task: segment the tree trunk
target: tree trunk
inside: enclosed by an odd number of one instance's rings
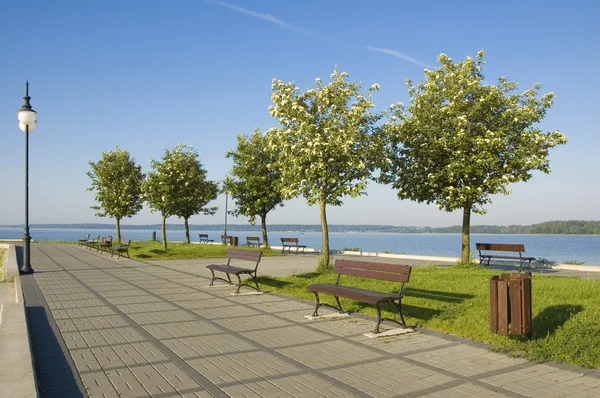
[[[162,245],[164,250],[167,250],[167,246],[166,227],[166,217],[163,212],[162,217]]]
[[[189,226],[188,223],[189,218],[184,218],[184,225],[185,231],[186,243],[190,244]]]
[[[263,239],[263,243],[265,247],[269,247],[268,240],[266,225],[266,213],[260,215],[261,219],[261,228]]]
[[[120,244],[121,240],[120,225],[120,218],[116,218],[116,240],[117,244]]]
[[[326,212],[326,204],[325,199],[320,199],[319,206],[320,204],[320,217],[322,229],[322,243],[321,260],[322,264],[326,266],[327,269],[331,268],[329,262],[329,256],[330,258],[329,249],[329,243],[328,226]]]
[[[461,262],[463,264],[468,264],[470,259],[470,227],[471,205],[468,205],[463,208],[462,236]]]

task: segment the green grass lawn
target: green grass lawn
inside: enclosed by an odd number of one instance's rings
[[[406,284],[403,311],[408,324],[417,326],[491,344],[514,355],[523,355],[532,360],[542,362],[551,360],[569,363],[600,370],[600,280],[584,280],[579,278],[532,275],[533,336],[531,340],[518,337],[504,337],[489,332],[489,278],[500,273],[489,270],[453,267],[414,267],[412,273],[410,283]],[[274,292],[314,301],[314,295],[305,288],[310,283],[335,283],[336,274],[305,274],[279,278],[261,277],[258,282]],[[398,284],[384,281],[367,280],[348,276],[342,276],[343,283],[353,286],[382,291],[397,292]],[[377,316],[375,308],[364,304],[341,298],[344,309]],[[321,294],[322,301],[334,304],[334,298]],[[392,315],[393,307],[388,307],[387,316]]]
[[[226,257],[226,253],[230,246],[223,245],[201,244],[193,244],[168,242],[168,250],[163,250],[161,242],[155,241],[133,241],[130,245],[129,253],[132,258],[146,260],[162,260],[185,259],[210,258],[222,258]],[[233,247],[237,249],[257,251],[261,250],[264,256],[273,256],[282,255],[278,252],[264,248],[258,249],[245,246]]]

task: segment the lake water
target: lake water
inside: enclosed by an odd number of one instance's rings
[[[411,234],[389,233],[330,233],[330,248],[337,250],[356,248],[368,252],[381,252],[431,256],[460,257],[461,234]],[[600,265],[600,235],[545,235],[471,234],[472,252],[476,252],[474,243],[521,243],[525,245],[527,256],[546,259],[560,263],[567,261],[576,261],[583,262],[587,265]],[[86,233],[115,236],[115,229],[73,229],[31,228],[30,233],[33,239],[40,241],[56,240],[61,241],[75,241],[82,238]],[[269,239],[272,245],[280,245],[280,237],[298,237],[301,244],[311,248],[321,248],[321,232],[290,232],[274,231],[269,233]],[[121,229],[122,237],[134,240],[150,240],[153,230],[130,229]],[[21,239],[23,235],[23,228],[0,228],[0,239]],[[221,231],[190,230],[191,240],[198,242],[198,233],[205,233],[216,242],[220,241]],[[246,244],[245,236],[261,236],[260,231],[228,231],[228,235],[238,236],[240,244]],[[167,230],[168,241],[183,241],[185,237],[184,230]],[[161,239],[161,231],[157,230],[157,239]]]

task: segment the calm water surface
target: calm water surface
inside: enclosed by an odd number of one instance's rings
[[[409,234],[387,233],[330,233],[330,248],[338,250],[354,248],[369,252],[384,252],[419,255],[456,257],[460,256],[461,238],[460,234]],[[600,265],[600,235],[545,235],[471,234],[472,252],[476,252],[474,243],[523,243],[527,251],[526,255],[558,262],[573,261],[585,262],[585,265]],[[29,231],[33,239],[40,241],[56,240],[61,241],[75,241],[82,238],[88,232],[94,235],[115,235],[115,229],[101,229],[95,230],[71,229],[33,228]],[[275,231],[269,233],[269,239],[273,245],[280,245],[280,237],[298,237],[300,243],[312,248],[321,248],[321,232],[287,232]],[[122,237],[134,240],[150,240],[153,230],[126,229],[126,227],[121,230]],[[20,228],[0,228],[0,239],[21,239],[24,231]],[[211,239],[219,242],[221,231],[190,230],[191,240],[198,242],[198,233],[207,233]],[[228,231],[229,235],[238,236],[241,244],[245,244],[245,236],[260,236],[260,231]],[[186,233],[182,230],[167,230],[168,241],[183,241]],[[156,236],[160,239],[161,233],[159,229]]]

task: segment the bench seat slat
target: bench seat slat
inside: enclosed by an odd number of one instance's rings
[[[335,296],[346,297],[344,298],[352,299],[370,304],[376,304],[383,301],[389,301],[401,299],[401,296],[393,293],[379,292],[346,286],[326,284],[312,284],[307,287],[307,289],[313,292],[323,293]]]
[[[490,259],[494,258],[505,259],[527,260],[535,260],[535,257],[525,257],[513,256],[493,255],[488,255],[484,254],[480,256],[484,258],[490,258]]]
[[[245,273],[249,273],[254,272],[254,269],[239,267],[234,266],[225,264],[211,264],[206,267],[213,270],[223,271],[221,272],[223,272],[232,274],[237,275]]]

